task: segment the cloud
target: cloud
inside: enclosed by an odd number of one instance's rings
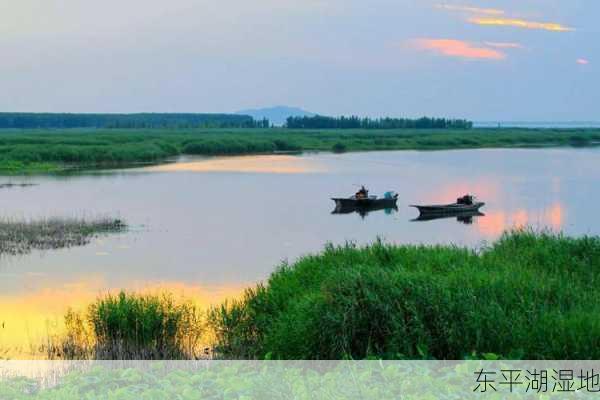
[[[528,29],[546,30],[548,31],[561,32],[574,31],[574,28],[567,27],[558,23],[550,23],[530,21],[520,19],[500,18],[478,17],[474,17],[467,20],[471,23],[486,26],[507,26]]]
[[[419,49],[429,51],[446,56],[469,59],[480,59],[501,60],[506,58],[506,54],[498,50],[487,47],[480,47],[469,42],[453,39],[431,39],[421,38],[413,41],[414,46]]]
[[[521,49],[525,47],[519,43],[505,42],[484,42],[485,45],[489,47],[499,48],[504,49]]]
[[[455,11],[473,13],[477,14],[492,15],[504,15],[505,13],[503,10],[490,8],[482,8],[466,6],[454,5],[443,4],[439,4],[435,7],[442,9],[450,11]]]
[[[584,58],[580,58],[576,60],[577,63],[581,65],[587,65],[589,64],[589,60],[588,60]]]

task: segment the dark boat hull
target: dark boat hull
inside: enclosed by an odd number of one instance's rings
[[[411,206],[418,209],[421,215],[450,215],[464,213],[474,212],[478,212],[480,208],[486,204],[482,202],[478,202],[470,205],[464,204],[433,205],[415,205]]]
[[[346,214],[357,213],[363,217],[367,216],[370,212],[374,212],[383,210],[387,213],[391,213],[398,210],[396,203],[391,205],[385,204],[376,204],[374,205],[363,205],[359,206],[353,205],[344,205],[346,206],[337,205],[332,213],[333,214]]]
[[[475,218],[484,216],[486,215],[478,211],[457,211],[459,212],[440,214],[420,214],[418,218],[411,220],[414,222],[419,222],[430,221],[442,219],[447,219],[456,218],[457,222],[465,224],[471,224]]]
[[[393,208],[397,206],[397,198],[388,199],[384,198],[379,199],[362,199],[340,198],[332,198],[338,208],[358,208],[362,207],[369,208],[375,207],[380,208]]]

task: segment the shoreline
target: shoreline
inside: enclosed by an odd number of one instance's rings
[[[470,130],[430,130],[426,129],[376,130],[321,130],[272,128],[268,129],[227,129],[165,130],[158,129],[136,130],[99,130],[93,131],[76,129],[56,131],[32,130],[0,132],[0,176],[26,176],[76,173],[82,171],[105,171],[116,169],[169,165],[181,157],[192,156],[215,157],[285,155],[318,153],[322,152],[339,154],[361,152],[392,151],[435,151],[499,149],[595,148],[600,146],[600,129],[552,129],[474,128]]]

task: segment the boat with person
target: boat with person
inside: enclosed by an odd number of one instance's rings
[[[397,205],[388,205],[390,204],[378,204],[367,206],[346,205],[344,206],[340,205],[336,205],[335,209],[332,212],[332,214],[349,214],[356,213],[360,215],[363,219],[373,212],[384,211],[386,215],[390,215],[398,211]]]
[[[347,198],[331,198],[336,204],[336,208],[353,208],[368,207],[393,208],[397,206],[398,194],[392,191],[387,192],[381,197],[370,195],[368,190],[363,185],[360,190],[354,195]]]
[[[421,215],[439,215],[456,214],[472,212],[478,212],[481,207],[483,207],[486,203],[477,201],[475,196],[468,194],[458,198],[456,202],[451,204],[425,205],[410,205],[418,209]]]

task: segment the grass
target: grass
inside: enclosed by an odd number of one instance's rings
[[[52,219],[34,220],[30,221],[24,220],[0,219],[0,255],[21,255],[29,253],[33,250],[45,250],[65,248],[86,245],[94,237],[99,234],[121,231],[126,228],[125,223],[120,219],[102,218],[90,220],[75,218],[50,218]]]
[[[127,359],[141,360],[154,359],[195,359],[205,355],[201,342],[204,332],[204,322],[203,315],[191,301],[177,301],[169,294],[133,294],[122,292],[117,295],[109,295],[100,298],[88,307],[84,313],[69,312],[65,318],[67,333],[64,337],[53,340],[47,348],[48,357],[52,359],[97,359],[104,360]]]
[[[600,359],[600,273],[600,237],[571,238],[556,234],[521,231],[505,234],[499,241],[480,252],[451,246],[394,246],[379,241],[362,249],[350,244],[341,247],[327,246],[323,253],[305,257],[292,265],[283,264],[266,283],[247,290],[242,299],[230,302],[212,310],[209,320],[216,337],[215,352],[224,358],[259,359],[341,359],[350,358],[421,359],[425,358],[446,359],[480,358],[491,352],[512,359]]]
[[[243,296],[207,310],[201,310],[190,301],[175,301],[172,296],[123,293],[101,297],[81,313],[69,312],[65,318],[67,333],[59,338],[49,338],[46,350],[50,359],[194,359],[210,357],[221,359],[274,359],[297,360],[364,359],[454,359],[594,360],[600,357],[600,237],[570,237],[555,233],[521,230],[506,233],[489,247],[478,250],[449,246],[390,245],[379,240],[366,247],[328,245],[320,254],[305,256],[293,264],[282,264],[265,283],[247,289]]]
[[[366,247],[328,245],[320,254],[305,256],[293,264],[282,264],[266,282],[246,291],[242,297],[206,310],[200,310],[190,301],[176,302],[172,296],[125,293],[101,297],[82,313],[69,312],[66,317],[67,335],[49,341],[48,358],[69,359],[195,359],[209,356],[220,359],[275,359],[298,360],[361,359],[548,359],[591,360],[600,358],[600,237],[569,237],[554,233],[522,230],[506,233],[496,242],[481,250],[444,246],[391,245],[378,241]]]
[[[160,162],[170,157],[181,155],[216,155],[261,154],[296,151],[325,151],[424,150],[479,148],[566,146],[580,147],[600,144],[600,129],[483,129],[461,130],[327,130],[257,129],[142,129],[138,130],[100,129],[62,129],[58,130],[0,130],[0,173],[7,174],[40,173],[58,172],[78,168],[101,167]]]

